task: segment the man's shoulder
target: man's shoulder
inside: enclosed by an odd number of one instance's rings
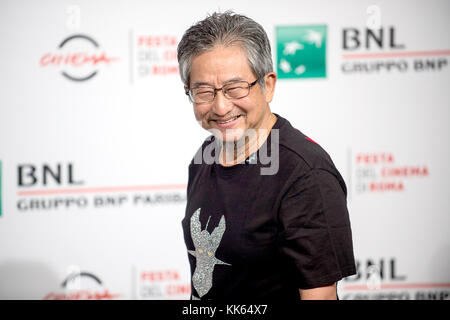
[[[216,141],[214,135],[209,135],[211,136],[206,137],[200,146],[195,153],[189,164],[189,170],[190,174],[194,174],[202,167],[207,167],[216,161],[217,142]]]
[[[293,127],[289,121],[277,115],[279,119],[280,123],[275,129],[279,129],[279,143],[280,157],[286,158],[286,160],[299,161],[303,161],[306,165],[308,167],[312,169],[327,169],[334,168],[334,165],[329,154],[323,149],[321,145],[295,127]]]
[[[345,183],[340,173],[334,164],[330,156],[319,144],[299,130],[295,128],[285,119],[280,119],[282,120],[279,127],[279,142],[280,164],[280,170],[283,163],[289,168],[295,167],[299,175],[314,170],[324,170],[336,177],[345,193],[346,193],[346,188]]]
[[[215,151],[214,146],[212,152],[208,152],[205,156],[205,149],[212,144],[215,145],[215,140],[212,134],[205,139],[201,145],[197,150],[188,167],[188,193],[190,192],[190,188],[194,180],[198,178],[200,172],[204,172],[208,170],[208,169],[215,159],[214,155]]]

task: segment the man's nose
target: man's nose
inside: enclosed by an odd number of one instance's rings
[[[212,111],[219,116],[224,116],[231,111],[233,107],[233,103],[228,99],[225,97],[222,90],[218,90],[216,94],[212,107]]]

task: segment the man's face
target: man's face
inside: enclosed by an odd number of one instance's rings
[[[259,129],[270,113],[268,103],[272,100],[274,84],[276,77],[274,73],[265,76],[266,85],[266,89],[263,91],[258,83],[250,88],[250,92],[248,96],[240,99],[228,99],[224,96],[222,91],[217,91],[214,101],[200,104],[194,103],[194,113],[197,120],[205,130],[212,130],[210,129],[220,130],[223,141],[231,141],[239,139],[247,129]],[[190,88],[194,88],[200,85],[208,85],[217,88],[221,88],[226,84],[234,81],[241,80],[250,83],[254,82],[256,78],[251,69],[248,63],[246,54],[243,48],[237,45],[227,47],[221,46],[216,46],[213,50],[204,52],[194,57],[191,63]]]

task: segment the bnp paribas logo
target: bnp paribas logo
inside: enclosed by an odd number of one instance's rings
[[[327,25],[311,25],[309,26],[280,26],[276,27],[277,50],[277,72],[279,78],[309,78],[326,77],[326,41]]]

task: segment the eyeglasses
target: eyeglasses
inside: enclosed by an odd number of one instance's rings
[[[187,89],[185,93],[189,96],[191,102],[199,104],[205,103],[209,103],[214,101],[217,91],[221,90],[224,95],[227,99],[240,99],[248,96],[250,92],[250,88],[256,84],[259,79],[257,79],[251,83],[244,81],[239,81],[231,82],[226,84],[221,88],[215,88],[211,86],[207,86],[203,85],[193,88]]]

